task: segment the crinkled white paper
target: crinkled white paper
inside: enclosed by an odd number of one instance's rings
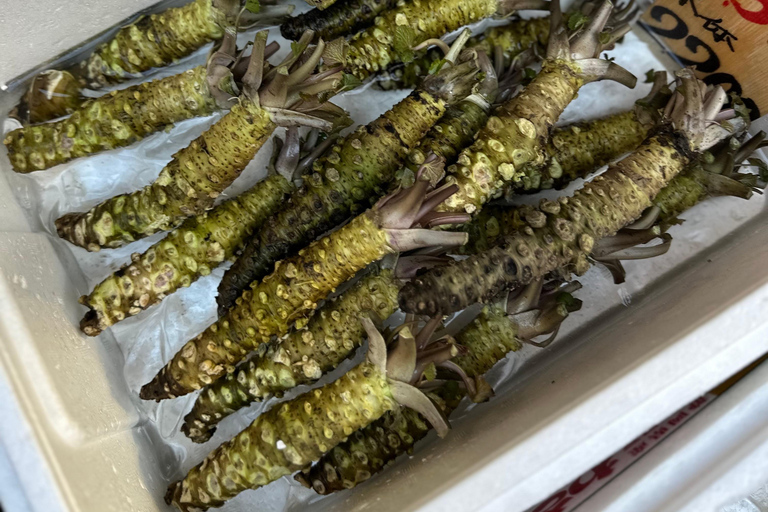
[[[136,396],[135,404],[148,420],[143,428],[149,437],[156,440],[157,448],[141,457],[160,457],[169,482],[181,476],[211,450],[246,426],[265,406],[260,404],[234,415],[222,422],[214,438],[203,446],[192,444],[179,431],[182,419],[196,398],[192,395],[156,404],[138,400],[138,391],[182,345],[216,319],[216,289],[224,270],[222,266],[208,276],[168,297],[162,304],[117,325],[103,335],[115,337],[125,356],[124,378]],[[61,215],[71,211],[83,211],[112,196],[137,189],[151,182],[175,153],[219,118],[215,116],[182,122],[166,133],[159,133],[133,146],[74,161],[47,171],[10,177],[19,201],[38,230],[49,233],[61,247],[71,251],[80,267],[72,272],[83,272],[90,288],[129,260],[131,252],[142,252],[163,236],[158,235],[123,248],[92,253],[70,246],[56,237],[52,222]],[[612,308],[629,307],[643,289],[699,251],[713,244],[730,231],[758,212],[764,206],[764,199],[759,195],[748,202],[731,198],[713,199],[686,214],[684,225],[672,228],[673,246],[668,254],[652,260],[626,263],[628,278],[625,284],[616,287],[607,271],[595,267],[580,280],[585,287],[576,294],[584,303],[584,307],[565,322],[557,343],[568,343],[569,331],[599,321],[599,315],[609,314]],[[650,49],[631,32],[610,56],[641,79],[635,91],[611,82],[588,84],[563,116],[560,124],[595,118],[629,109],[634,101],[648,93],[649,85],[642,82],[647,70],[663,68]],[[244,493],[221,510],[248,510],[296,510],[317,497],[291,480],[283,479],[259,491]],[[384,92],[369,89],[346,94],[333,100],[348,110],[356,123],[368,123],[405,96],[407,91]],[[523,365],[534,365],[546,357],[547,351],[527,346],[492,371],[489,380],[493,385],[507,379]],[[263,177],[271,148],[269,142],[224,196],[236,195]],[[179,72],[203,61],[206,52],[202,51],[183,63],[163,70],[155,76],[165,76]],[[273,62],[291,47],[272,29],[269,39],[279,41],[283,47]],[[321,382],[335,378],[355,362],[350,361]],[[528,202],[537,201],[542,195],[525,197]],[[240,36],[241,45],[248,39],[249,33]],[[457,412],[457,419],[467,413],[465,409]],[[545,196],[554,197],[558,192],[550,191]]]

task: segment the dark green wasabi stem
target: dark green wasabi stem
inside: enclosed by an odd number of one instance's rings
[[[394,462],[398,456],[411,452],[415,444],[426,436],[432,428],[416,411],[406,409],[386,414],[379,420],[352,435],[348,440],[338,445],[309,469],[295,475],[297,481],[321,494],[327,494],[355,487]],[[498,305],[488,306],[468,325],[455,335],[456,343],[468,350],[464,353],[452,358],[452,362],[462,369],[469,378],[477,378],[484,374],[510,353],[518,351],[524,343],[537,335],[554,331],[569,313],[579,309],[582,303],[567,293],[560,293],[549,298],[546,305],[538,310],[542,305],[520,313],[529,317],[532,312],[538,315],[538,321],[531,322],[536,326],[521,333],[521,328],[515,318]],[[429,395],[447,417],[452,413],[466,393],[455,381],[449,381]]]
[[[389,317],[397,308],[397,294],[400,284],[391,270],[383,269],[362,278],[360,282],[337,298],[326,304],[312,316],[306,326],[267,346],[264,352],[237,366],[234,371],[202,391],[190,413],[185,417],[182,431],[196,443],[206,442],[214,433],[219,422],[231,414],[255,401],[261,401],[273,396],[281,396],[283,392],[300,385],[314,382],[324,374],[332,370],[355,352],[365,339],[365,332],[360,322],[362,315],[383,320]]]
[[[636,151],[587,184],[571,198],[562,198],[548,210],[537,210],[526,218],[527,225],[516,233],[503,238],[489,250],[448,266],[431,270],[407,284],[401,291],[399,299],[401,309],[409,313],[424,314],[449,313],[463,309],[471,304],[489,300],[503,291],[541,278],[556,269],[581,274],[589,267],[588,257],[598,240],[610,236],[639,218],[658,193],[700,153],[725,136],[725,131],[714,125],[712,129],[705,128],[717,115],[724,99],[722,89],[715,89],[704,99],[699,84],[688,70],[681,72],[682,81],[666,110],[672,119],[671,125],[648,138]]]
[[[295,193],[284,209],[265,224],[265,228],[250,238],[242,254],[225,275],[219,287],[217,300],[220,314],[225,314],[249,285],[269,274],[276,262],[369,205],[384,194],[406,155],[418,145],[433,126],[444,114],[447,107],[466,96],[474,83],[475,67],[470,71],[466,63],[445,69],[425,81],[423,85],[379,118],[366,126],[362,126],[336,144],[328,154],[316,162],[303,187]]]
[[[297,40],[305,30],[314,30],[318,37],[327,40],[348,34],[354,33],[372,24],[374,19],[383,11],[391,8],[396,4],[396,0],[340,0],[324,10],[315,9],[290,18],[280,26],[281,33],[286,39]]]
[[[219,506],[246,489],[256,489],[282,477],[304,468],[327,453],[354,432],[371,424],[388,412],[404,406],[417,410],[427,418],[442,438],[448,433],[450,426],[428,397],[408,382],[419,357],[414,337],[407,328],[401,330],[388,355],[385,340],[367,317],[362,321],[369,339],[369,350],[365,361],[334,382],[313,390],[276,406],[259,416],[249,427],[213,452],[199,465],[191,470],[184,479],[169,486],[165,501],[185,512],[193,512]]]
[[[492,59],[501,54],[501,67],[507,69],[515,57],[527,49],[537,46],[545,47],[549,36],[549,18],[535,18],[530,20],[515,19],[503,26],[489,28],[484,33],[469,40],[466,47],[484,51]],[[444,53],[434,47],[407,64],[399,63],[391,66],[381,73],[373,87],[385,90],[408,88],[414,88],[429,72],[434,63],[444,58]]]

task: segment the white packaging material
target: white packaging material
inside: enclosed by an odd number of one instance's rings
[[[52,221],[65,212],[83,210],[113,195],[137,189],[153,180],[174,153],[219,117],[190,120],[134,145],[28,175],[14,175],[4,154],[0,158],[0,199],[6,200],[0,237],[0,349],[9,387],[19,400],[5,405],[8,415],[0,419],[0,434],[29,427],[28,445],[5,445],[29,494],[38,479],[34,464],[45,464],[63,509],[81,512],[108,510],[163,510],[163,488],[198,463],[211,450],[246,426],[265,406],[260,404],[224,420],[211,441],[199,447],[178,432],[182,418],[192,405],[194,395],[155,404],[138,400],[138,391],[184,343],[216,319],[215,293],[223,268],[165,299],[161,305],[119,324],[94,340],[78,333],[76,325],[84,311],[75,300],[128,260],[130,253],[145,250],[160,234],[122,249],[89,253],[57,239]],[[719,359],[716,342],[707,348],[707,337],[696,338],[702,347],[692,356],[695,328],[721,314],[726,307],[750,300],[739,325],[719,335],[736,339],[765,320],[766,303],[725,285],[700,307],[701,319],[682,314],[690,304],[668,304],[668,298],[689,290],[667,289],[672,276],[699,265],[710,247],[728,244],[729,235],[755,217],[765,217],[763,196],[747,201],[730,198],[713,199],[685,214],[686,224],[671,229],[675,240],[669,254],[653,260],[627,263],[628,282],[616,287],[607,272],[595,268],[582,278],[584,308],[566,321],[559,339],[550,350],[525,349],[491,372],[491,384],[501,384],[493,402],[458,412],[457,429],[444,443],[427,442],[413,455],[357,490],[321,500],[286,477],[259,491],[244,493],[221,510],[301,510],[309,501],[326,510],[405,510],[424,506],[428,510],[473,510],[512,490],[515,509],[528,507],[706,389],[707,382],[729,372],[729,366],[750,360],[758,348],[733,343],[734,357],[703,375],[693,368]],[[613,83],[588,84],[563,116],[563,122],[593,118],[625,110],[649,91],[646,83],[631,91]],[[366,90],[346,94],[334,100],[362,124],[375,118],[407,93]],[[662,65],[643,40],[631,32],[610,56],[638,76]],[[679,307],[681,316],[666,319],[647,350],[617,342],[615,348],[606,343],[609,337],[640,339],[639,328],[651,333],[656,316]],[[270,148],[265,146],[225,196],[235,195],[263,177]],[[749,293],[768,297],[766,273],[727,279],[716,265],[719,273],[711,282],[750,283]],[[161,74],[168,75],[201,62],[204,51]],[[598,440],[602,420],[617,428],[609,439]],[[568,459],[571,444],[587,440],[578,459]],[[655,399],[657,404],[638,420],[634,410]],[[552,383],[553,397],[541,396],[542,376]],[[529,471],[503,471],[506,465],[528,464]],[[524,475],[534,481],[524,486],[510,485]],[[13,98],[7,93],[0,104],[6,113]],[[417,490],[407,475],[426,483]],[[517,424],[521,410],[534,414]],[[732,272],[754,272],[753,266],[746,265]],[[703,286],[702,273],[689,280]],[[284,42],[273,29],[269,39]],[[621,354],[638,359],[632,365]],[[568,388],[554,382],[572,381]],[[339,376],[338,370],[322,382]]]
[[[579,511],[600,512],[693,512],[706,511],[729,512],[761,512],[768,509],[766,486],[768,479],[768,444],[766,434],[768,427],[768,364],[763,363],[729,389],[686,424],[583,504]]]

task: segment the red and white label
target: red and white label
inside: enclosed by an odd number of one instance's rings
[[[614,478],[682,425],[718,396],[712,392],[698,398],[640,436],[613,455],[600,463],[537,505],[525,512],[567,512],[573,510]]]

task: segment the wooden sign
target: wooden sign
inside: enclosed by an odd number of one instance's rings
[[[754,119],[768,112],[768,0],[657,0],[647,9],[640,23],[658,39],[683,66],[694,66],[699,77],[709,84],[719,84],[727,91],[736,93],[742,96]]]

